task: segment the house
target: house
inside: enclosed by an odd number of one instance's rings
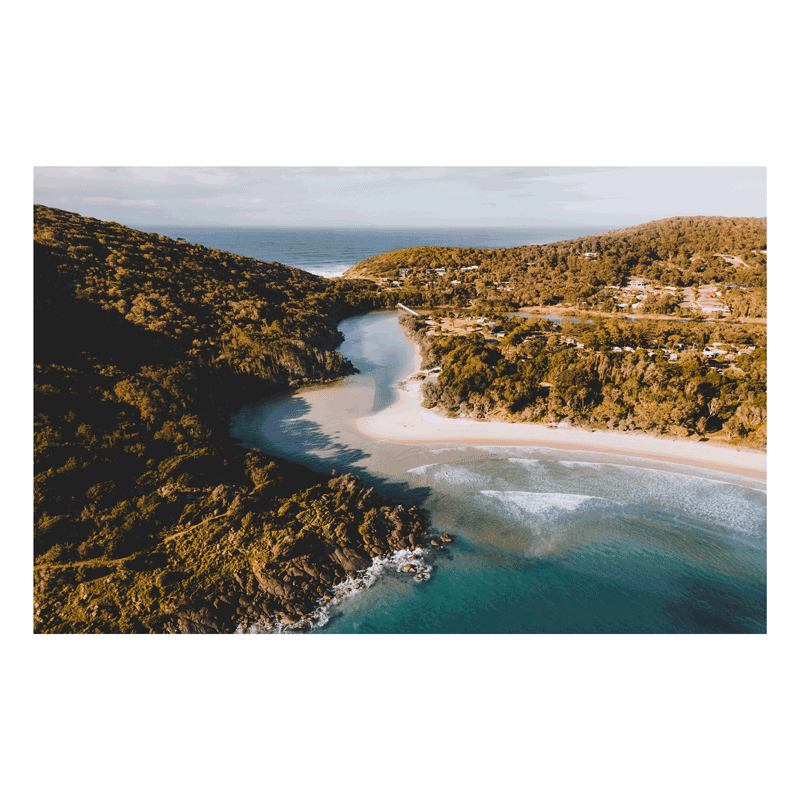
[[[644,278],[631,278],[628,283],[629,288],[645,288],[646,282]]]
[[[707,299],[705,300],[701,300],[698,304],[702,312],[707,314],[720,312],[721,313],[729,313],[729,308],[723,303],[715,299]]]

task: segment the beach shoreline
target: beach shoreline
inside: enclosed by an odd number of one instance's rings
[[[422,407],[421,381],[408,379],[401,384],[400,398],[391,406],[374,415],[355,420],[356,429],[372,439],[411,445],[442,443],[462,445],[511,447],[528,446],[570,451],[589,451],[594,453],[643,458],[680,465],[729,473],[748,478],[766,480],[766,452],[636,433],[591,430],[580,428],[553,428],[544,424],[520,422],[486,421],[447,417]],[[418,370],[420,360],[417,346],[415,363]]]

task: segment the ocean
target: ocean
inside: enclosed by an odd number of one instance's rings
[[[232,419],[231,432],[241,443],[303,463],[319,472],[350,472],[396,502],[415,502],[427,511],[433,529],[456,538],[444,553],[427,553],[430,571],[419,581],[398,570],[413,554],[374,567],[365,588],[342,587],[335,604],[324,610],[314,627],[314,634],[367,633],[614,633],[766,633],[766,482],[716,471],[669,464],[648,459],[542,447],[455,446],[448,442],[406,445],[369,439],[352,422],[391,406],[399,395],[399,383],[414,369],[414,349],[398,325],[396,311],[355,316],[339,325],[345,337],[341,350],[360,372],[333,384],[303,389],[245,407]]]
[[[350,267],[371,256],[405,248],[428,246],[445,246],[490,249],[563,241],[606,231],[604,227],[518,227],[382,228],[369,226],[349,227],[210,227],[169,225],[147,230],[172,238],[180,237],[191,243],[265,261],[277,262],[326,277],[339,277]]]

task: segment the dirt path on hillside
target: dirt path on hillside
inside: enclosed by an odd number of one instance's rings
[[[60,564],[42,563],[34,566],[34,571],[45,569],[62,569],[75,568],[83,566],[99,566],[108,567],[114,565],[118,565],[149,551],[141,551],[138,553],[116,559],[106,559],[100,558],[77,562],[72,562],[65,564]],[[230,514],[230,511],[217,515],[166,537],[148,550],[153,550],[161,544],[171,541],[212,522],[222,519]]]
[[[557,306],[549,306],[547,307],[520,307],[520,311],[529,313],[546,315],[551,314],[567,317],[594,316],[609,318],[647,320],[682,321],[680,320],[692,321],[692,318],[680,317],[670,315],[634,314],[579,310]],[[760,324],[766,325],[767,318],[733,318],[735,319],[713,320],[711,321],[727,324],[737,323]]]

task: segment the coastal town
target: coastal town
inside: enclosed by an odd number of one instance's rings
[[[744,317],[740,312],[743,298],[752,299],[751,294],[757,287],[743,283],[720,281],[683,286],[671,285],[636,274],[620,285],[610,283],[583,287],[579,301],[567,304],[574,310],[627,315],[634,317],[663,317],[667,316],[729,320],[740,318],[749,322],[766,322],[765,318]],[[483,298],[512,302],[526,288],[520,280],[497,280],[492,268],[479,264],[466,266],[432,267],[409,266],[399,267],[394,275],[373,278],[383,292],[402,290],[451,291],[475,305]],[[736,256],[719,253],[715,255],[729,266],[747,270],[750,266]],[[597,258],[598,254],[590,251],[583,254],[584,258],[590,260]],[[545,310],[545,306],[535,306],[536,310]],[[531,262],[519,267],[534,267]],[[653,266],[663,267],[663,264],[654,262]],[[525,274],[522,268],[518,275]],[[558,303],[557,308],[565,307]]]
[[[597,350],[581,340],[580,333],[562,333],[563,326],[547,317],[535,317],[526,310],[509,314],[499,313],[484,315],[461,314],[448,311],[444,317],[440,315],[442,309],[429,309],[423,314],[398,303],[401,310],[423,319],[427,327],[426,337],[480,335],[487,344],[497,345],[505,350],[541,339],[590,354]],[[682,341],[680,337],[671,335],[661,344],[658,339],[651,339],[649,347],[637,348],[630,346],[611,346],[606,349],[614,353],[635,352],[641,348],[650,357],[659,356],[669,362],[676,362],[684,355],[697,356],[711,369],[720,374],[727,371],[742,373],[757,349],[756,345],[742,345],[721,341],[715,341],[702,345]],[[579,328],[581,320],[574,318],[572,322],[565,321],[569,329]],[[591,324],[591,319],[585,318],[583,324]],[[551,315],[556,321],[562,318]]]

